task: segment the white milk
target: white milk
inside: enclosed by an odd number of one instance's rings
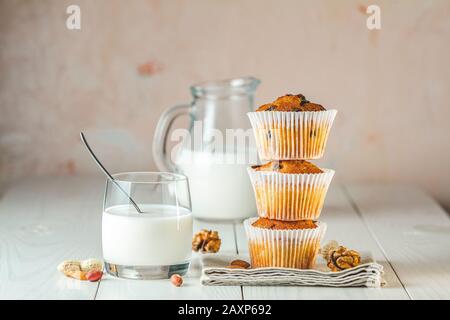
[[[177,216],[177,208],[173,206],[157,205],[148,205],[138,204],[144,214],[137,213],[133,206],[125,205],[115,206],[108,208],[103,212],[102,229],[102,237],[103,255],[106,262],[119,265],[136,266],[161,266],[179,264],[188,262],[191,256],[192,226],[192,213],[186,209],[180,208]]]
[[[228,164],[218,158],[224,156],[220,155],[211,156],[199,153],[189,153],[185,152],[177,163],[182,173],[188,177],[191,195],[193,217],[211,220],[239,220],[256,215],[256,205],[251,183],[247,171],[248,164]]]

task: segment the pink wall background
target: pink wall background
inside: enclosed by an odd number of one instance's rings
[[[79,143],[78,133],[82,128],[112,171],[155,169],[151,154],[151,142],[157,120],[165,108],[190,99],[188,85],[199,81],[251,74],[263,81],[257,93],[257,102],[261,103],[288,92],[303,93],[312,100],[340,110],[322,163],[336,169],[338,180],[414,183],[422,187],[450,208],[450,150],[449,146],[450,130],[450,1],[399,0],[395,1],[336,0],[306,1],[213,0],[173,1],[116,0],[28,1],[1,0],[0,5],[0,183],[3,187],[24,176],[58,174],[97,174],[97,170]],[[82,15],[81,31],[71,31],[65,28],[66,8],[70,4],[80,4]],[[375,3],[381,7],[382,29],[374,32],[367,29],[365,7]]]

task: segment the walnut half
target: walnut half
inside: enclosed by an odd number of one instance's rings
[[[327,262],[327,266],[333,271],[339,271],[352,268],[358,266],[361,261],[360,254],[354,250],[350,250],[340,245],[337,249],[334,249],[329,252],[329,257]]]
[[[320,252],[323,257],[327,262],[327,266],[333,271],[339,271],[351,268],[358,266],[361,262],[361,258],[359,253],[354,250],[350,250],[343,246],[340,246],[337,241],[332,240],[322,247]]]
[[[192,250],[196,252],[201,251],[199,252],[206,253],[215,253],[219,251],[221,244],[221,239],[220,239],[217,231],[203,229],[199,232],[195,234],[192,240]]]

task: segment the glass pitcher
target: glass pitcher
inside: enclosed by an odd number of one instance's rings
[[[191,86],[191,92],[194,100],[189,104],[178,105],[169,109],[163,113],[157,125],[153,143],[153,156],[159,170],[178,172],[188,176],[191,192],[193,216],[198,219],[219,221],[228,220],[241,220],[256,214],[256,206],[251,184],[247,172],[247,166],[257,163],[257,158],[253,135],[246,113],[254,110],[254,94],[260,81],[252,77],[225,80],[204,82]],[[184,115],[189,117],[189,128],[170,130],[175,119]],[[169,141],[182,140],[170,150],[167,145]],[[169,140],[169,131],[173,132]]]

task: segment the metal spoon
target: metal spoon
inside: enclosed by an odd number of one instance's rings
[[[128,197],[129,200],[137,211],[139,213],[143,213],[140,209],[136,203],[131,197],[120,185],[108,171],[98,159],[90,147],[85,137],[83,132],[80,132],[80,137],[82,141],[92,158],[112,183],[116,185],[121,192]]]

